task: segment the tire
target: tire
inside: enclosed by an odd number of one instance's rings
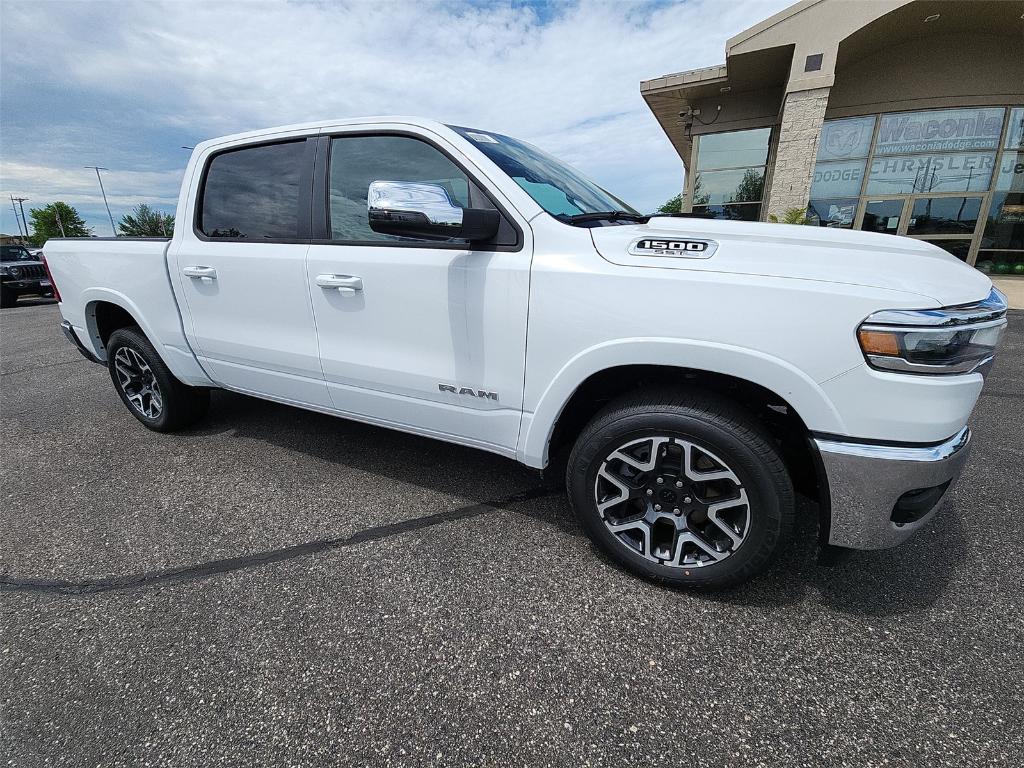
[[[209,390],[187,386],[173,376],[144,334],[136,327],[126,327],[113,331],[106,346],[109,372],[115,388],[128,410],[146,427],[156,432],[171,432],[191,426],[205,415],[209,404]]]
[[[662,390],[628,396],[611,403],[591,420],[577,439],[567,464],[566,481],[571,506],[583,530],[603,552],[638,576],[665,584],[718,589],[745,582],[764,569],[790,539],[793,530],[794,494],[791,480],[772,440],[749,413],[731,401],[703,391]]]
[[[14,290],[2,285],[0,288],[0,308],[8,308],[16,306],[18,295]]]

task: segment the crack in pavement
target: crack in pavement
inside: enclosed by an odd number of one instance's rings
[[[444,523],[467,519],[491,512],[498,511],[522,502],[561,494],[563,491],[547,486],[537,486],[511,495],[501,500],[483,502],[435,514],[361,530],[347,537],[323,539],[282,548],[192,565],[125,575],[75,581],[35,579],[31,578],[19,579],[0,575],[0,592],[28,592],[64,595],[78,595],[136,589],[157,585],[178,585],[238,570],[247,569],[383,539]]]

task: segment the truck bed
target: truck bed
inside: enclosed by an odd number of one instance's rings
[[[62,312],[83,344],[102,362],[106,359],[96,320],[96,310],[101,301],[116,305],[131,314],[174,374],[187,383],[206,383],[205,379],[196,382],[196,361],[184,335],[180,313],[168,274],[166,256],[170,238],[62,238],[48,240],[44,247],[44,255],[60,296]]]

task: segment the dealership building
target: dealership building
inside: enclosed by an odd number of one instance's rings
[[[727,40],[725,64],[663,76],[640,84],[642,95],[679,154],[687,171],[682,211],[704,216],[745,220],[781,220],[805,212],[809,224],[883,232],[928,240],[992,275],[1024,275],[1024,0],[803,0]]]

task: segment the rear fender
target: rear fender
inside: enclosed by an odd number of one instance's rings
[[[127,312],[153,345],[170,371],[183,383],[193,386],[215,386],[198,363],[178,325],[170,335],[172,340],[166,341],[168,334],[163,334],[148,321],[145,314],[128,296],[115,290],[101,287],[93,287],[82,291],[81,298],[84,309],[80,324],[71,320],[84,344],[94,353],[98,360],[105,363],[108,358],[96,323],[96,307],[101,302],[114,304]]]

